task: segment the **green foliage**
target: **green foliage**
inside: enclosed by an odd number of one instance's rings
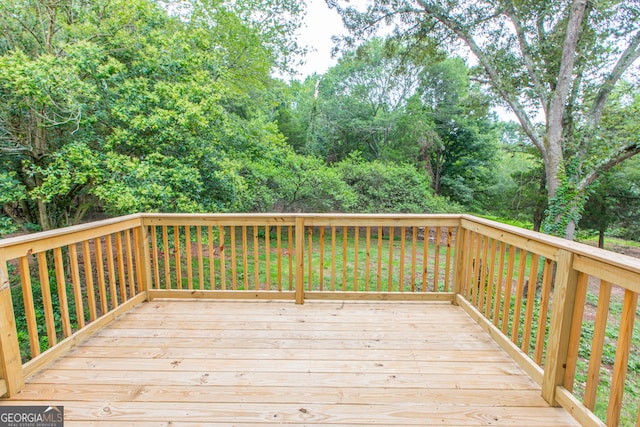
[[[576,182],[568,177],[567,174],[563,174],[560,179],[560,185],[557,189],[554,197],[550,199],[545,214],[545,219],[542,226],[545,233],[562,237],[566,235],[567,228],[570,223],[577,224],[581,217],[586,197],[577,187]]]
[[[254,211],[265,212],[327,212],[346,211],[351,209],[355,199],[355,195],[349,186],[345,184],[337,170],[328,166],[316,157],[299,155],[289,148],[283,148],[271,157],[262,159],[254,163],[248,164],[243,173],[251,190],[251,195],[247,208]]]
[[[77,223],[92,209],[118,214],[142,210],[163,211],[214,211],[243,209],[247,199],[247,186],[240,172],[246,164],[263,157],[280,138],[271,120],[273,107],[270,96],[264,95],[272,81],[270,75],[273,69],[287,67],[288,59],[300,51],[291,36],[300,23],[301,3],[285,0],[256,0],[228,3],[189,0],[164,9],[156,2],[148,0],[99,1],[80,4],[68,0],[52,3],[35,0],[25,2],[11,0],[3,4],[0,14],[0,117],[0,185],[12,187],[2,195],[2,231],[37,227],[44,229]]]
[[[444,198],[434,195],[430,187],[429,176],[409,164],[399,164],[377,161],[367,162],[355,155],[337,164],[345,181],[357,196],[356,202],[352,209],[356,212],[362,212],[373,213],[377,212],[400,213],[434,213],[459,211],[460,207]]]

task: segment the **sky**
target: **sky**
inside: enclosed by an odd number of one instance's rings
[[[299,31],[299,36],[298,40],[301,45],[305,45],[309,47],[309,52],[306,58],[306,63],[298,68],[300,75],[298,78],[303,79],[307,76],[315,72],[320,74],[325,72],[332,66],[336,64],[337,58],[331,58],[331,50],[333,47],[333,43],[331,39],[332,35],[346,34],[346,31],[338,14],[334,9],[329,9],[324,0],[307,0],[307,13],[302,27]]]

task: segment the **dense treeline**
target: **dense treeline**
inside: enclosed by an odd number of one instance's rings
[[[548,205],[545,164],[517,125],[500,122],[492,111],[493,101],[478,71],[426,39],[405,41],[400,38],[374,39],[343,51],[339,63],[324,74],[288,82],[272,76],[286,74],[304,49],[293,41],[305,10],[296,0],[244,0],[235,2],[124,0],[70,1],[8,0],[0,8],[0,233],[46,229],[79,223],[89,215],[115,215],[140,211],[185,212],[279,211],[352,212],[472,212],[495,215],[540,227]],[[617,229],[622,235],[639,237],[640,231],[634,220],[640,193],[636,168],[624,164],[611,169],[592,188],[585,212],[584,226],[596,230]],[[614,95],[604,122],[613,123],[638,104],[637,89],[632,84]],[[631,131],[636,124],[625,118],[624,125]]]

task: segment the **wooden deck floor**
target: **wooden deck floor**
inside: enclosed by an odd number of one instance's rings
[[[27,388],[12,400],[1,400],[0,404],[64,405],[66,426],[156,426],[235,425],[239,426],[288,425],[371,425],[468,426],[483,425],[560,426],[578,425],[563,409],[548,407],[540,395],[540,388],[462,310],[447,303],[367,302],[307,302],[302,307],[289,302],[241,302],[237,301],[155,300],[134,309],[28,381]]]

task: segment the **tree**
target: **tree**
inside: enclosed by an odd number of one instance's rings
[[[193,0],[185,10],[176,2],[165,9],[151,0],[109,0],[83,1],[7,0],[0,5],[0,188],[7,189],[0,198],[0,226],[4,228],[45,229],[78,223],[89,211],[98,209],[113,214],[144,210],[167,211],[217,211],[242,209],[247,199],[246,184],[240,173],[245,163],[266,156],[282,139],[272,122],[271,101],[265,94],[274,69],[287,66],[284,57],[298,49],[288,41],[299,22],[297,2],[273,0],[220,3]],[[283,24],[284,15],[271,13],[286,11],[292,19]]]
[[[454,0],[448,1],[420,0],[416,3],[407,1],[376,0],[362,13],[351,7],[341,7],[338,0],[327,1],[341,13],[347,27],[357,36],[369,34],[382,25],[395,22],[395,37],[411,40],[431,39],[455,50],[464,45],[477,60],[482,77],[491,88],[514,113],[528,138],[540,153],[544,163],[549,204],[546,222],[546,231],[572,238],[590,184],[606,171],[640,152],[640,142],[636,139],[618,135],[613,141],[603,137],[603,114],[613,92],[640,57],[640,4],[622,0],[602,2],[547,0],[516,2],[512,0],[484,1]],[[543,117],[542,122],[536,119],[539,114]]]
[[[640,158],[636,158],[614,168],[599,178],[594,189],[590,193],[589,197],[585,204],[585,212],[579,224],[581,230],[590,229],[598,232],[598,247],[604,247],[605,234],[608,230],[619,237],[636,240],[640,239],[640,226],[638,219],[640,212]]]
[[[452,212],[459,210],[459,206],[446,198],[435,195],[430,187],[429,176],[423,171],[417,169],[411,164],[397,164],[392,162],[372,161],[365,161],[357,155],[353,155],[336,165],[346,183],[357,196],[353,208],[354,212],[381,213],[429,213]]]

